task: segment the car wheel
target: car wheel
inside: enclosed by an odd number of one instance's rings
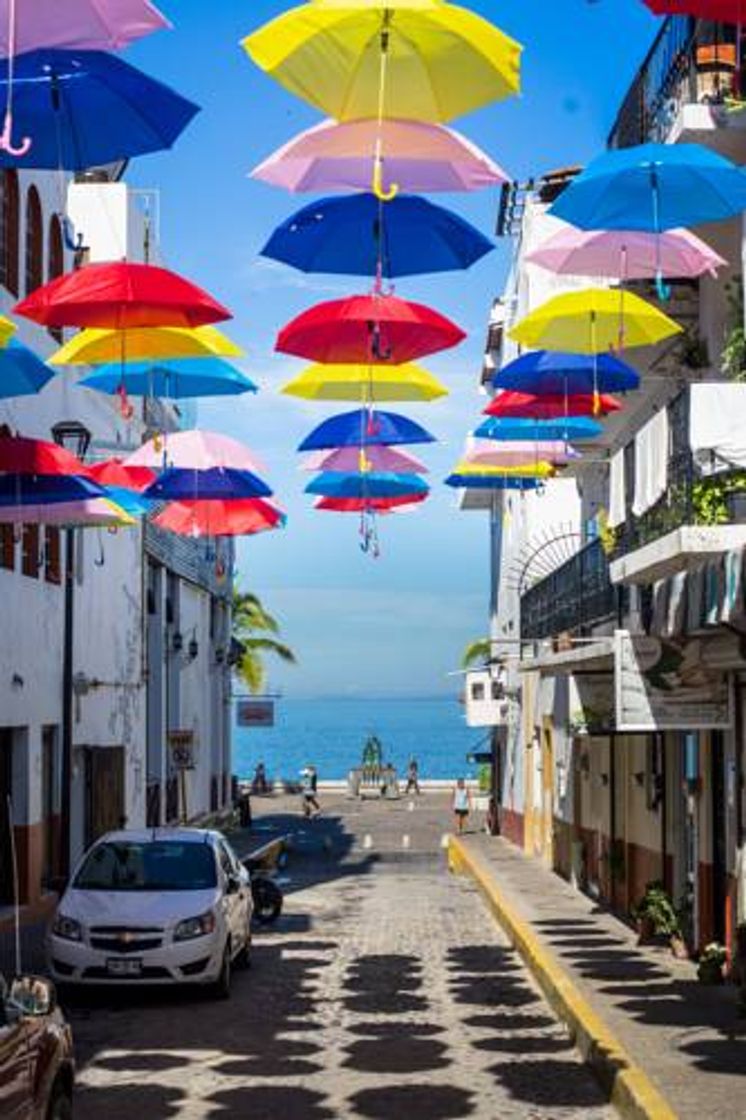
[[[221,999],[227,999],[230,997],[232,961],[231,960],[231,949],[230,942],[227,942],[224,951],[220,972],[217,979],[212,986],[212,993],[214,998]]]
[[[46,1120],[72,1120],[72,1100],[70,1094],[63,1084],[58,1082],[53,1088],[46,1115]]]

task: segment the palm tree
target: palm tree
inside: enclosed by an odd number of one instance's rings
[[[490,661],[492,650],[492,644],[490,638],[481,638],[472,641],[466,647],[463,654],[461,663],[463,668],[468,668],[476,664],[483,665]]]
[[[232,626],[233,638],[238,654],[236,669],[237,674],[250,691],[255,694],[262,691],[266,680],[266,670],[263,659],[264,653],[271,653],[288,663],[295,664],[296,659],[291,649],[276,637],[279,633],[279,625],[273,616],[266,611],[257,595],[249,592],[243,593],[235,587],[233,595]]]

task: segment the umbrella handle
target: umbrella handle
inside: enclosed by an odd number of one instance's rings
[[[671,297],[671,287],[664,282],[662,274],[659,271],[656,275],[656,279],[655,281],[658,298],[663,302],[667,302]]]
[[[5,151],[10,155],[18,157],[23,157],[28,153],[32,145],[32,141],[30,137],[24,137],[19,145],[15,146],[12,142],[13,114],[9,109],[5,115],[3,130],[0,136],[0,149]]]
[[[383,167],[380,155],[377,153],[374,159],[372,177],[371,188],[374,195],[381,201],[385,202],[393,200],[398,194],[400,189],[398,183],[391,183],[388,189],[384,189],[383,184]]]

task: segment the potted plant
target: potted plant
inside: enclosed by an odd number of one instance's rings
[[[721,984],[723,980],[723,967],[727,958],[727,952],[724,946],[717,942],[712,942],[705,946],[700,955],[697,968],[697,974],[701,983],[710,985]]]
[[[659,939],[669,942],[676,952],[675,940],[683,941],[678,914],[669,895],[660,881],[652,881],[647,884],[645,893],[640,901],[631,911],[637,925],[640,944]]]

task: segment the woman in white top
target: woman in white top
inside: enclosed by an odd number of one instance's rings
[[[465,823],[471,808],[471,798],[469,790],[465,787],[465,779],[459,778],[453,792],[452,806],[458,834],[463,832]]]

